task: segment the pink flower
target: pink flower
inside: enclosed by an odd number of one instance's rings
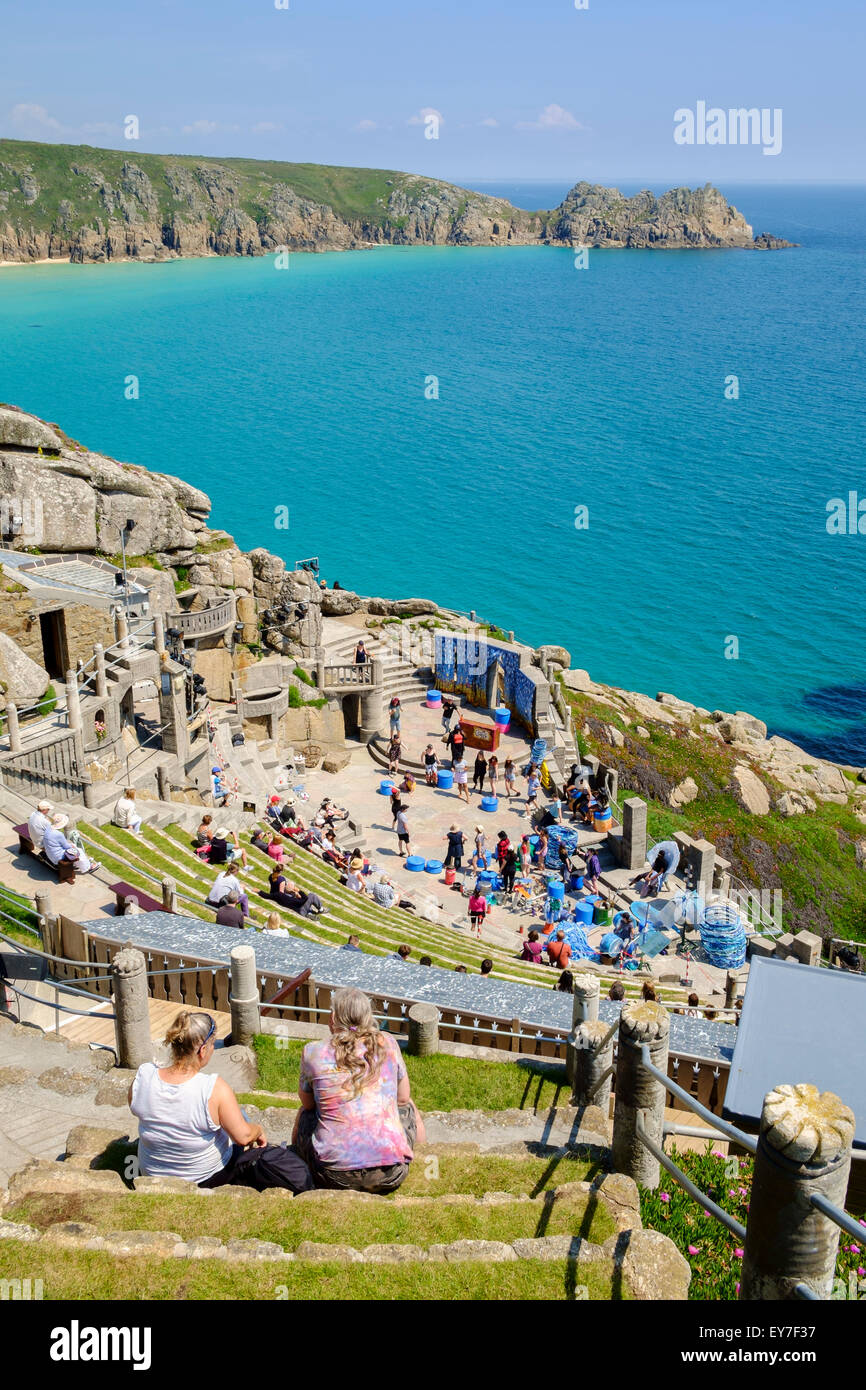
[[[860,1254],[860,1247],[855,1244],[851,1244],[849,1248],[850,1253]]]
[[[666,1192],[660,1192],[659,1197],[660,1201],[667,1204],[670,1200],[670,1194]]]
[[[743,1258],[744,1254],[743,1248],[735,1248],[733,1253],[736,1258]]]
[[[740,1291],[741,1286],[738,1282],[735,1287],[735,1291],[738,1296]]]
[[[699,1247],[690,1244],[687,1248],[690,1255],[695,1255],[699,1253]]]
[[[729,1196],[734,1197],[737,1195],[734,1189],[729,1189]]]
[[[714,1158],[723,1159],[725,1156],[719,1151],[712,1151],[712,1155]]]
[[[739,1192],[741,1196],[748,1196],[748,1191],[746,1188],[740,1187]]]
[[[862,1277],[866,1276],[866,1267],[859,1266],[857,1270],[858,1276]]]
[[[703,1215],[704,1213],[704,1216],[708,1217],[712,1216],[710,1211],[705,1209]]]

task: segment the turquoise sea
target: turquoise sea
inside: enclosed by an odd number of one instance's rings
[[[516,630],[526,641],[562,642],[594,678],[654,694],[663,689],[712,708],[746,709],[816,752],[866,764],[866,535],[829,535],[827,501],[866,491],[863,451],[866,281],[866,189],[788,186],[722,189],[756,227],[802,243],[779,253],[592,251],[583,271],[567,249],[418,248],[294,256],[282,272],[270,260],[182,260],[161,265],[40,266],[0,269],[0,398],[51,419],[93,448],[184,477],[212,495],[214,524],[230,530],[244,548],[265,544],[290,562],[318,554],[325,577],[368,593],[430,596]],[[484,185],[527,206],[552,206],[566,186]],[[290,530],[275,529],[276,508],[289,507]],[[140,399],[125,400],[125,380],[139,377]],[[725,379],[739,379],[739,399],[725,399]],[[425,380],[438,378],[438,399],[425,399]],[[575,529],[576,508],[588,508],[589,526]]]

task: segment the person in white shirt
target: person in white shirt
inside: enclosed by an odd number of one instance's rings
[[[135,804],[135,788],[126,788],[122,797],[116,802],[113,813],[113,825],[125,829],[137,834],[142,824],[142,818],[137,814]]]
[[[40,801],[28,821],[29,836],[37,853],[42,850],[45,832],[51,825],[50,818],[54,810],[53,804],[47,801]]]
[[[245,917],[249,917],[249,901],[247,893],[241,889],[237,874],[237,870],[235,864],[229,864],[216,878],[206,900],[209,905],[219,907],[231,892],[236,892],[238,896],[238,903]]]
[[[356,869],[350,869],[347,878],[347,887],[355,892],[366,893],[366,884],[360,870]]]
[[[43,846],[46,857],[53,866],[57,867],[62,860],[70,860],[74,864],[76,872],[85,873],[93,872],[101,866],[99,861],[91,860],[84,851],[77,848],[72,841],[62,833],[69,824],[69,817],[56,813],[51,819],[49,826],[44,835]]]
[[[290,931],[281,924],[281,919],[279,914],[275,912],[271,912],[266,919],[265,927],[265,931],[269,934],[279,938],[289,938],[291,935]]]

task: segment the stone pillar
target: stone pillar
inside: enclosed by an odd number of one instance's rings
[[[162,878],[161,883],[162,901],[164,911],[168,913],[177,913],[177,907],[176,884],[173,878],[167,876]]]
[[[624,1003],[620,1017],[616,1077],[612,1154],[613,1171],[622,1172],[648,1188],[656,1188],[659,1181],[660,1165],[636,1134],[637,1117],[641,1114],[647,1134],[661,1147],[663,1139],[663,1124],[666,1090],[643,1066],[640,1053],[641,1045],[648,1045],[652,1064],[666,1075],[668,1063],[669,1014],[662,1005],[648,1001]]]
[[[739,971],[733,970],[729,970],[726,975],[725,986],[725,1007],[729,1009],[732,1008],[737,997],[740,979]]]
[[[267,715],[268,738],[275,744],[279,742],[279,716],[275,713],[271,713]]]
[[[41,891],[37,891],[35,895],[35,904],[37,916],[44,918],[52,915],[52,907],[50,891],[47,886]]]
[[[17,705],[10,701],[6,706],[7,727],[10,753],[19,753],[22,748],[19,725]]]
[[[184,764],[189,757],[189,735],[186,710],[186,675],[184,671],[165,669],[160,673],[159,690],[159,712],[161,725],[168,725],[162,733],[162,745],[164,750],[173,754]]]
[[[76,673],[72,670],[68,670],[66,676],[66,696],[68,727],[72,730],[80,731],[82,727],[80,695]]]
[[[623,802],[622,867],[631,870],[640,869],[646,861],[647,847],[647,805],[640,797],[630,797]]]
[[[110,969],[113,980],[116,1046],[119,1067],[135,1070],[143,1063],[154,1060],[154,1048],[151,1035],[145,958],[141,951],[133,948],[125,948],[114,957]]]
[[[154,643],[154,649],[159,656],[166,650],[165,641],[164,620],[162,614],[154,612],[153,617]]]
[[[701,839],[693,841],[689,851],[690,866],[693,876],[693,887],[705,898],[709,897],[712,891],[715,855],[715,846],[706,840]]]
[[[566,1043],[566,1073],[569,1081],[574,1087],[576,1071],[576,1052],[582,1045],[578,1037],[580,1027],[584,1021],[594,1021],[598,1019],[600,986],[598,977],[590,972],[579,972],[574,976],[572,1029]]]
[[[157,776],[158,796],[161,801],[170,801],[171,784],[168,771],[164,763],[157,766]]]
[[[260,1007],[259,990],[256,972],[255,952],[251,946],[244,944],[233,947],[230,954],[231,968],[231,990],[230,999],[232,1043],[249,1047],[255,1034],[260,1032]]]
[[[360,737],[362,741],[368,741],[379,732],[383,721],[383,692],[381,685],[377,688],[360,687]]]
[[[82,795],[85,808],[90,809],[94,809],[96,798],[92,779],[88,773],[82,776]]]
[[[831,1092],[820,1093],[812,1083],[776,1086],[764,1099],[749,1208],[739,1300],[794,1300],[793,1288],[803,1281],[824,1301],[830,1296],[841,1229],[809,1205],[811,1194],[818,1194],[842,1208],[846,1197],[855,1124],[853,1111]]]
[[[108,689],[106,665],[104,649],[103,645],[98,643],[94,647],[94,651],[96,674],[95,694],[100,698],[105,698],[108,694]]]
[[[320,690],[323,690],[325,686],[325,664],[324,660],[318,660],[316,664],[316,677],[317,685]]]
[[[125,613],[119,608],[115,614],[115,642],[119,649],[121,655],[126,654],[129,648],[129,642],[128,623]]]
[[[439,1011],[435,1005],[424,1003],[416,1003],[410,1007],[407,1014],[408,1024],[408,1041],[407,1050],[411,1055],[422,1056],[439,1052]]]
[[[573,1056],[572,1105],[577,1106],[595,1105],[601,1108],[606,1118],[609,1112],[613,1070],[613,1049],[616,1027],[598,1019],[581,1022],[574,1033]],[[573,1045],[570,1038],[569,1049]]]

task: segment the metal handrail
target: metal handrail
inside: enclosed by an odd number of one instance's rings
[[[5,987],[11,990],[18,996],[49,1008],[79,1016],[88,1017],[92,1015],[95,1010],[79,1010],[63,1005],[56,1001],[52,1002],[32,995],[20,989],[9,981],[4,979],[3,983]],[[108,1014],[100,1012],[99,1016],[101,1020],[113,1021],[117,1019],[117,1014]],[[52,987],[56,988],[52,982]]]
[[[671,1094],[682,1101],[684,1105],[732,1141],[739,1144],[752,1154],[756,1154],[757,1146],[755,1139],[719,1117],[695,1100],[692,1096],[660,1070],[652,1063],[648,1046],[644,1044],[640,1047],[641,1063],[658,1082]]]
[[[687,1192],[738,1238],[744,1241],[746,1234],[746,1228],[716,1203],[692,1182],[683,1171],[669,1157],[664,1151],[647,1133],[644,1125],[642,1112],[637,1111],[635,1130],[637,1136],[666,1171],[674,1177]]]
[[[810,1198],[810,1204],[823,1215],[847,1233],[861,1241],[866,1240],[866,1229],[845,1212],[836,1206],[820,1193],[813,1193]]]

